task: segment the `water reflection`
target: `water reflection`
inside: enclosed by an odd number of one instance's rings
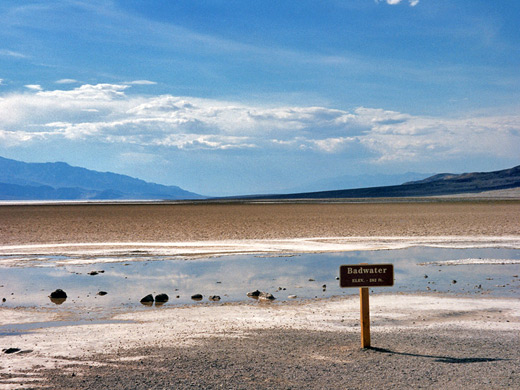
[[[393,287],[373,288],[374,293],[401,292],[450,293],[476,295],[505,296],[519,296],[520,266],[516,264],[495,265],[473,264],[457,266],[433,264],[419,265],[428,262],[470,258],[497,259],[520,259],[520,250],[510,249],[449,249],[416,247],[399,250],[367,251],[319,254],[301,254],[290,256],[239,255],[196,260],[164,259],[157,261],[87,265],[68,265],[59,267],[7,268],[2,269],[0,297],[5,297],[4,307],[33,306],[47,306],[57,310],[73,310],[93,312],[105,310],[132,309],[146,308],[140,302],[143,296],[152,295],[151,306],[159,307],[200,302],[211,303],[237,301],[254,301],[247,297],[247,292],[257,290],[273,294],[277,302],[296,298],[326,298],[331,296],[357,294],[357,289],[341,289],[337,279],[340,265],[364,263],[393,263],[395,272],[395,283]],[[54,290],[58,286],[68,293],[68,299],[60,302],[47,300],[48,292]],[[169,300],[159,302],[153,298],[168,293]],[[209,298],[219,296],[220,300]]]
[[[57,298],[49,297],[50,301],[55,304],[58,305],[59,305],[63,304],[66,300],[66,298]]]

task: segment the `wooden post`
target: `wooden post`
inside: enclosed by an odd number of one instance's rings
[[[353,287],[360,288],[360,302],[361,336],[361,348],[371,348],[370,331],[369,296],[369,287],[381,287],[394,285],[394,273],[393,264],[369,264],[363,263],[361,264],[341,265],[339,270],[340,272],[340,287]]]
[[[366,287],[362,287],[360,290],[360,306],[361,328],[361,348],[370,348],[370,324],[369,301],[369,289]]]

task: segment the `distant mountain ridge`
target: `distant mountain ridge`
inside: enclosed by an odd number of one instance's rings
[[[520,188],[520,166],[515,167],[508,169],[490,172],[478,172],[458,174],[453,174],[445,173],[432,176],[422,180],[409,182],[399,185],[364,188],[341,190],[271,195],[259,195],[243,197],[249,199],[327,199],[354,198],[417,197],[464,194],[515,188]]]
[[[287,193],[300,193],[337,190],[376,187],[396,185],[400,185],[406,182],[421,180],[430,177],[433,173],[406,172],[407,173],[383,174],[368,174],[344,175],[326,178],[302,184],[291,188],[284,189],[280,192]]]
[[[152,200],[161,199],[201,199],[205,197],[191,192],[176,186],[167,186],[148,182],[125,175],[108,172],[100,172],[72,166],[64,162],[46,163],[28,163],[0,157],[0,199],[5,200],[99,200],[132,199],[139,200],[148,199]]]
[[[64,162],[46,163],[28,163],[0,157],[0,200],[160,200],[207,199],[207,197],[187,191],[177,186],[167,186],[148,182],[128,176],[109,172],[100,172],[72,166]],[[314,199],[418,197],[475,193],[516,188],[520,188],[520,165],[513,168],[491,172],[478,172],[458,174],[444,173],[398,185],[324,191],[226,197],[230,199]]]

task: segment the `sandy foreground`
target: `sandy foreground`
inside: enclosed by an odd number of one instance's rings
[[[231,388],[235,389],[344,389],[463,388],[468,389],[515,388],[520,381],[520,300],[507,298],[466,297],[436,294],[378,294],[371,295],[372,349],[360,349],[359,300],[356,296],[282,303],[204,304],[181,307],[164,307],[144,312],[130,312],[116,315],[103,322],[78,325],[61,323],[58,314],[36,308],[16,309],[0,308],[0,325],[42,323],[42,327],[26,332],[0,336],[1,349],[16,348],[20,351],[0,354],[0,388],[103,389]],[[0,255],[12,253],[53,253],[87,251],[115,251],[143,246],[156,251],[164,250],[186,255],[225,253],[324,251],[397,248],[412,245],[520,248],[520,202],[471,202],[347,205],[199,205],[176,207],[130,206],[0,206]]]

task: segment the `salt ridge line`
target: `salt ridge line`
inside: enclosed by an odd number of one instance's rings
[[[520,259],[496,259],[484,258],[486,259],[478,258],[469,258],[465,259],[459,259],[438,261],[434,261],[428,262],[418,263],[418,265],[438,265],[440,266],[445,265],[449,266],[450,265],[473,265],[484,264],[488,265],[496,264],[500,265],[507,264],[520,264]]]
[[[239,240],[205,241],[177,242],[97,242],[13,245],[0,246],[0,254],[6,255],[40,253],[55,253],[61,249],[60,253],[78,253],[97,254],[120,253],[125,250],[137,250],[141,248],[147,248],[146,254],[154,253],[161,254],[197,254],[210,253],[219,254],[243,252],[284,252],[288,251],[299,252],[344,251],[390,249],[400,249],[418,245],[425,246],[453,248],[492,247],[520,248],[520,236],[404,236],[381,236],[379,237],[318,237],[314,238]],[[88,251],[80,251],[88,247]]]

